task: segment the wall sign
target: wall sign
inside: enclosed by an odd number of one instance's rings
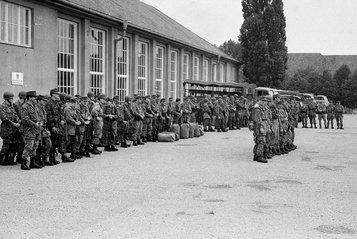
[[[23,86],[23,73],[17,72],[12,72],[12,83],[10,84],[14,85],[18,85]]]

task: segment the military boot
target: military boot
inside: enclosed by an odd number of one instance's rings
[[[138,144],[136,140],[132,142],[134,143],[131,145],[135,146],[138,146]]]
[[[262,156],[257,156],[256,161],[260,163],[268,163],[268,161]]]
[[[5,155],[0,155],[0,165],[5,166],[7,165],[7,163],[5,159]]]
[[[118,151],[118,149],[113,145],[110,146],[111,150],[112,151]]]
[[[122,142],[120,146],[120,147],[127,148],[129,146],[125,143],[127,142]]]
[[[69,155],[63,154],[61,155],[62,163],[70,163],[75,161],[76,160],[69,157],[67,156]]]
[[[98,150],[97,145],[93,145],[92,152],[90,153],[97,155],[98,155],[102,153],[102,151]]]
[[[138,145],[144,145],[144,144],[141,139],[138,139],[137,142]]]
[[[36,161],[37,158],[35,157],[31,157],[30,160],[30,168],[35,168],[39,169],[43,167],[37,162]]]
[[[24,170],[30,170],[30,163],[28,159],[22,159],[21,169]]]
[[[109,145],[108,145],[104,147],[104,151],[109,151],[107,152],[112,151]]]

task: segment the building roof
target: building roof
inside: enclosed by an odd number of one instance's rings
[[[237,61],[207,41],[183,26],[160,11],[152,6],[137,0],[56,0],[58,2],[66,4],[97,14],[122,22],[126,19],[129,23],[129,26],[141,29],[150,33],[158,35],[163,37],[198,49],[207,52],[235,61]]]

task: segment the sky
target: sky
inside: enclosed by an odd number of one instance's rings
[[[320,53],[324,55],[357,55],[357,0],[283,0],[286,20],[286,25],[287,45],[289,53]],[[173,19],[203,38],[209,42],[218,46],[230,39],[238,41],[239,31],[244,19],[242,13],[241,0],[140,0],[155,7]]]

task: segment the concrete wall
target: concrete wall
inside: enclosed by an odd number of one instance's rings
[[[35,90],[40,93],[44,93],[48,94],[48,89],[52,88],[56,86],[56,76],[57,44],[57,31],[53,29],[57,29],[57,11],[52,9],[26,1],[15,0],[13,2],[33,9],[33,31],[32,46],[31,48],[23,47],[0,43],[0,95],[1,99],[4,91],[10,91],[17,95],[19,91],[26,90],[24,91]],[[24,86],[16,86],[11,84],[11,72],[19,72],[23,73],[24,79]]]

